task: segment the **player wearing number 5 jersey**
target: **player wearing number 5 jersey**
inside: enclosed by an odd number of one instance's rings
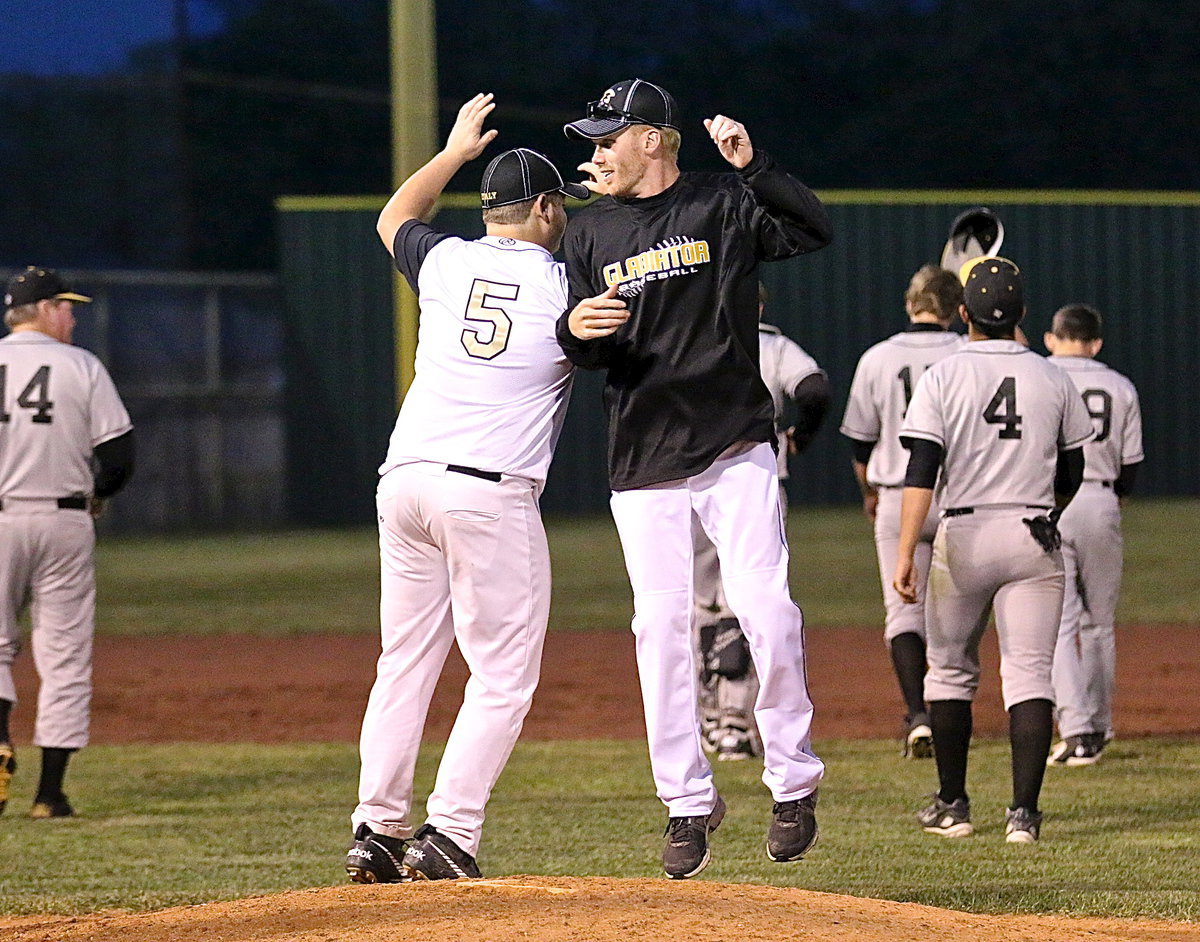
[[[380,214],[378,229],[399,270],[419,295],[420,317],[415,378],[400,411],[378,482],[377,504],[380,546],[382,653],[363,722],[358,804],[351,818],[356,834],[346,859],[346,870],[357,883],[480,876],[476,861],[486,802],[513,748],[537,684],[550,600],[550,561],[537,504],[568,402],[573,368],[555,342],[555,321],[568,301],[563,266],[553,259],[566,224],[562,195],[585,198],[585,187],[565,184],[550,160],[528,149],[507,150],[488,165],[480,186],[487,236],[471,242],[435,230],[422,222],[455,172],[497,136],[481,127],[494,106],[491,95],[478,95],[463,106],[444,150],[405,182]],[[445,748],[423,826],[414,832],[412,809],[413,773],[428,707],[447,654],[455,640],[471,672],[463,703]]]
[[[71,345],[75,322],[72,305],[91,300],[70,290],[53,270],[30,267],[7,282],[5,324],[13,331],[0,341],[0,811],[4,810],[15,765],[8,718],[17,698],[11,668],[20,646],[19,614],[28,605],[32,625],[31,647],[40,682],[34,743],[42,748],[42,770],[30,816],[37,819],[66,817],[75,813],[62,788],[69,755],[88,743],[91,692],[95,597],[93,516],[123,485],[133,470],[134,450],[131,420],[104,366],[92,353]]]
[[[930,367],[917,383],[900,435],[911,450],[901,508],[901,527],[894,587],[907,602],[916,599],[915,546],[937,486],[942,515],[934,545],[926,598],[928,671],[925,679],[940,787],[931,804],[917,816],[926,831],[953,838],[972,834],[966,777],[974,698],[980,675],[978,649],[990,606],[994,610],[1000,648],[1002,692],[1010,723],[1013,799],[1006,815],[1006,840],[1019,844],[1037,841],[1042,821],[1038,803],[1052,731],[1053,694],[1051,668],[1063,598],[1063,564],[1054,520],[1078,488],[1083,469],[1082,445],[1093,436],[1091,421],[1073,384],[1060,370],[1012,338],[1024,309],[1021,277],[1014,263],[997,257],[968,263],[961,316],[969,323],[969,341],[961,351]]]
[[[900,528],[900,503],[908,457],[898,435],[915,383],[931,365],[960,350],[966,338],[948,329],[962,301],[962,287],[956,274],[936,265],[925,265],[913,275],[905,294],[905,309],[910,321],[908,328],[872,346],[860,358],[850,389],[841,431],[853,444],[852,468],[863,495],[864,514],[872,521],[885,606],[885,638],[905,705],[904,754],[915,759],[932,756],[932,738],[923,690],[926,665],[925,634],[925,588],[939,508],[934,503],[921,530],[915,553],[917,602],[906,605],[892,586]]]
[[[1082,766],[1096,763],[1112,730],[1112,702],[1115,677],[1115,613],[1123,565],[1120,499],[1129,494],[1143,456],[1141,415],[1137,390],[1126,377],[1094,359],[1103,345],[1100,313],[1089,305],[1071,304],[1057,311],[1043,342],[1052,354],[1050,362],[1064,370],[1078,388],[1096,428],[1096,437],[1084,447],[1085,465],[1083,485],[1061,519],[1066,586],[1053,673],[1057,721],[1062,739],[1048,759],[1051,766]]]

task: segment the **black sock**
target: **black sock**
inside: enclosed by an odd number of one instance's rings
[[[76,750],[64,748],[43,748],[41,773],[35,802],[48,802],[63,798],[63,783],[66,769],[70,755]]]
[[[972,734],[972,705],[970,701],[946,700],[930,702],[929,707],[934,744],[934,751],[940,786],[938,795],[943,801],[950,802],[967,796],[965,786],[968,753]]]
[[[894,669],[906,707],[907,719],[911,719],[915,714],[926,712],[923,689],[926,670],[926,643],[916,632],[905,632],[890,640],[889,648]]]
[[[9,720],[13,702],[4,699],[0,699],[0,743],[11,743],[11,739],[9,727]]]
[[[1052,739],[1052,722],[1053,706],[1050,700],[1032,699],[1014,705],[1009,711],[1010,740],[1012,756],[1013,808],[1022,807],[1034,812],[1038,811],[1038,801],[1046,767],[1046,759]]]

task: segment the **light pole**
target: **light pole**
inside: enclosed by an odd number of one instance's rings
[[[435,7],[434,0],[389,0],[392,127],[392,161],[394,190],[437,151],[437,104]],[[398,273],[394,276],[397,406],[413,379],[418,317],[417,299],[403,278]]]

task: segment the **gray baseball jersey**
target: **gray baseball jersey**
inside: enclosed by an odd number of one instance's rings
[[[1093,438],[1092,422],[1077,391],[1065,374],[1024,346],[1012,340],[983,340],[968,343],[959,353],[930,367],[917,383],[900,435],[926,439],[941,445],[945,452],[938,499],[943,509],[1000,505],[1050,508],[1054,506],[1053,484],[1059,451],[1078,447]]]
[[[91,495],[93,484],[91,457],[95,446],[130,431],[132,424],[107,371],[96,356],[84,349],[61,342],[39,331],[22,330],[0,339],[0,499],[52,499],[74,495]]]
[[[1079,391],[1095,427],[1095,437],[1084,446],[1085,462],[1084,481],[1112,483],[1119,475],[1123,466],[1143,461],[1142,426],[1139,397],[1133,383],[1126,377],[1101,362],[1086,357],[1052,356],[1047,360],[1065,371]]]
[[[924,691],[927,701],[972,700],[979,681],[978,647],[989,605],[993,605],[1000,642],[1002,689],[1006,708],[1033,698],[1052,700],[1051,667],[1062,603],[1063,566],[1060,552],[1047,553],[1033,538],[1022,519],[1054,506],[1053,484],[1059,452],[1081,446],[1093,436],[1092,424],[1078,393],[1064,373],[1012,339],[971,341],[958,353],[932,366],[918,382],[900,434],[933,441],[945,449],[939,487],[944,516],[935,539],[927,593],[927,671]]]
[[[872,346],[861,356],[853,378],[840,432],[845,436],[858,441],[877,442],[867,466],[867,482],[876,487],[898,487],[903,485],[909,456],[899,441],[901,425],[916,383],[930,366],[961,349],[965,341],[964,335],[944,330],[916,330],[898,333]],[[889,583],[895,567],[885,574]]]
[[[1123,547],[1120,506],[1113,484],[1123,467],[1144,460],[1139,398],[1132,381],[1104,364],[1086,357],[1054,356],[1047,361],[1063,369],[1078,388],[1095,427],[1096,437],[1084,446],[1085,459],[1084,484],[1060,519],[1066,580],[1063,610],[1054,661],[1053,678],[1058,726],[1062,737],[1108,733],[1111,729],[1116,656],[1115,617],[1123,566]]]

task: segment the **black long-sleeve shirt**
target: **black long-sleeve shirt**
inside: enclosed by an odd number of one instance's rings
[[[774,441],[773,402],[758,370],[758,262],[789,258],[824,247],[832,240],[832,228],[823,206],[812,191],[778,167],[768,155],[758,149],[749,165],[735,173],[683,173],[667,191],[642,199],[601,198],[573,217],[564,241],[570,297],[568,310],[558,322],[557,337],[566,355],[579,367],[608,370],[604,398],[608,416],[608,470],[612,489],[626,490],[691,476],[704,470],[729,446],[738,441]],[[580,300],[600,294],[615,283],[632,316],[610,337],[582,342],[569,333],[568,313]]]

